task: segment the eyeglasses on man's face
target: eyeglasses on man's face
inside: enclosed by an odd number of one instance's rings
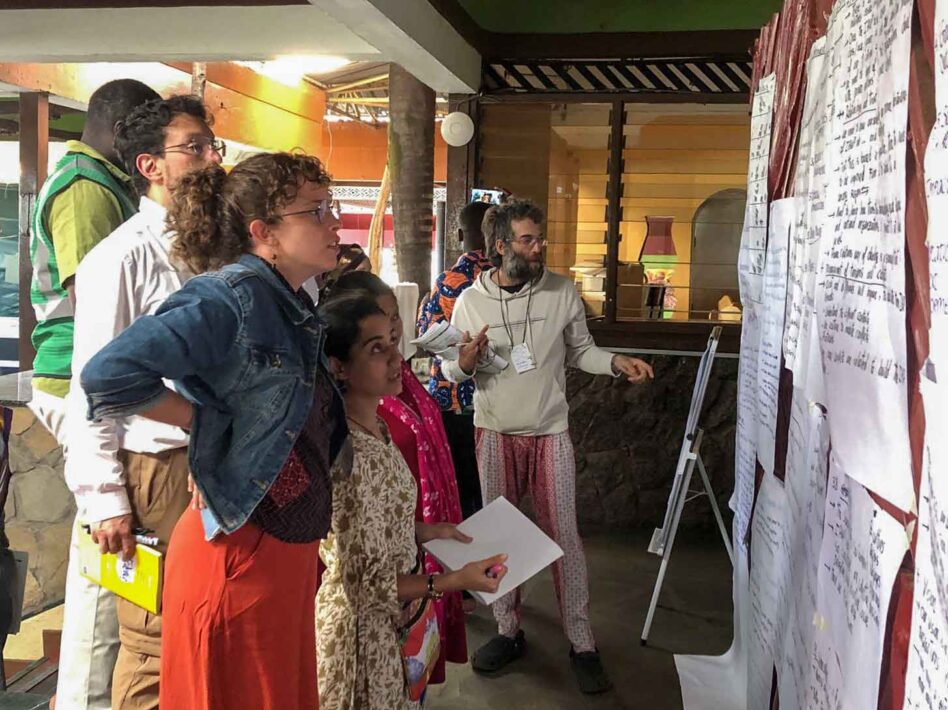
[[[276,217],[284,217],[305,214],[311,214],[322,224],[329,215],[338,220],[341,218],[341,207],[339,202],[330,196],[319,201],[314,208],[286,213],[277,214]]]
[[[190,155],[196,157],[201,157],[210,152],[216,153],[222,158],[226,156],[226,144],[223,140],[207,138],[205,139],[195,139],[188,142],[164,147],[162,153],[180,153]]]
[[[541,247],[545,247],[548,243],[546,238],[542,236],[535,236],[529,235],[514,238],[512,241],[520,246],[528,249],[538,245]]]

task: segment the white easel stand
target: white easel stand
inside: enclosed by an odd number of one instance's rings
[[[679,465],[684,467],[684,471],[676,472],[675,482],[680,483],[675,494],[675,506],[667,541],[661,541],[662,528],[656,529],[649,551],[662,556],[662,561],[656,581],[641,638],[641,645],[646,645],[671,555],[683,508],[688,501],[704,496],[708,497],[732,566],[734,562],[732,546],[723,519],[712,490],[710,480],[700,455],[700,448],[704,432],[699,427],[690,451]],[[691,491],[690,486],[692,475],[696,464],[703,482],[704,491]]]

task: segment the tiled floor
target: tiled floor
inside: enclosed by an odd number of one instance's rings
[[[607,694],[590,698],[579,693],[569,667],[568,644],[560,627],[550,575],[547,570],[527,585],[523,627],[527,636],[528,653],[497,677],[488,678],[474,674],[469,665],[449,667],[447,684],[431,687],[424,710],[579,710],[583,708],[616,709],[680,710],[680,695],[673,653],[723,653],[731,642],[731,569],[721,542],[713,530],[705,533],[680,533],[647,648],[640,646],[639,640],[660,559],[645,552],[652,531],[589,536],[586,541],[591,591],[591,618],[603,659],[616,687]],[[27,622],[19,636],[11,637],[5,650],[8,658],[35,658],[43,629],[61,626],[61,608]],[[468,620],[468,647],[473,651],[496,632],[489,610],[481,606]],[[29,710],[40,707],[23,696],[0,698],[0,710]],[[3,704],[16,701],[24,705]]]
[[[723,653],[731,641],[731,568],[722,544],[712,531],[679,535],[661,600],[647,647],[640,647],[640,636],[660,559],[646,552],[650,531],[626,535],[591,536],[586,541],[591,590],[591,617],[602,656],[616,688],[599,697],[585,697],[578,691],[569,666],[568,644],[560,628],[550,574],[545,573],[534,580],[527,592],[523,627],[527,636],[528,653],[498,677],[486,678],[473,673],[469,666],[449,666],[447,684],[431,688],[424,710],[577,710],[581,708],[671,710],[681,709],[681,699],[672,653]],[[468,619],[468,647],[473,651],[496,631],[489,611],[482,607]]]

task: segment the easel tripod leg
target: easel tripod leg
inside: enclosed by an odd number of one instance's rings
[[[730,560],[733,568],[734,562],[734,557],[729,535],[725,525],[717,502],[712,490],[710,479],[704,465],[700,453],[697,457],[697,465],[714,515]]]
[[[641,638],[641,645],[646,645],[655,612],[675,540],[680,519],[690,486],[690,482],[694,467],[695,455],[691,454],[675,506],[675,510],[669,535],[664,548],[662,560],[656,581]]]

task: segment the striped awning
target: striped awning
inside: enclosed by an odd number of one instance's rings
[[[485,64],[482,90],[489,94],[512,93],[668,93],[713,95],[738,94],[745,95],[749,93],[752,71],[752,62],[746,58],[714,58],[641,59],[627,60],[545,60],[525,62],[514,60],[493,60]]]

